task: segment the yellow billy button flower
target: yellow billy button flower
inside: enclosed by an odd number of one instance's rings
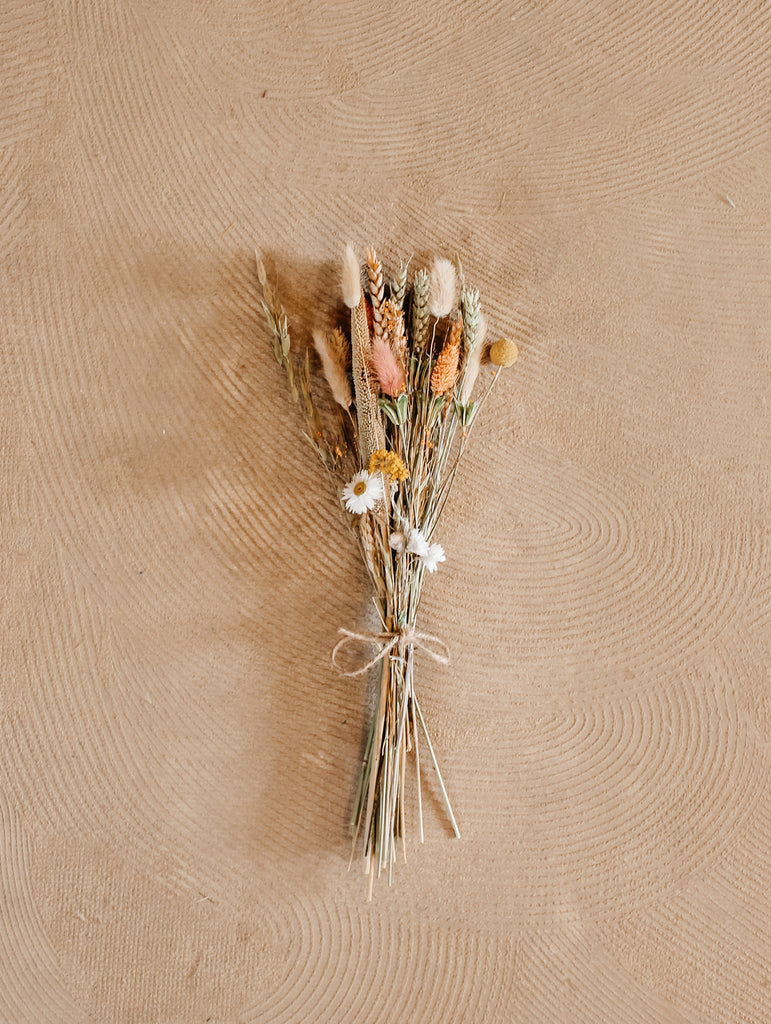
[[[382,473],[388,476],[392,482],[402,482],[407,479],[409,474],[405,465],[398,455],[394,452],[383,449],[379,449],[371,455],[368,468],[370,474]]]
[[[511,366],[517,359],[519,354],[518,347],[513,341],[505,338],[501,338],[492,345],[490,349],[490,359],[492,363],[499,367],[503,368]]]

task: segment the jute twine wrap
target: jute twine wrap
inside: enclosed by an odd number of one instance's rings
[[[450,663],[450,652],[448,646],[436,636],[418,631],[409,626],[394,632],[368,633],[360,633],[340,628],[339,633],[343,634],[333,649],[331,657],[333,666],[346,677],[354,677],[362,675],[382,660],[395,648],[405,649],[410,647],[424,651],[433,661],[445,665]],[[346,671],[340,665],[337,659],[340,652],[354,643],[365,643],[378,647],[378,653],[364,665],[358,669]]]

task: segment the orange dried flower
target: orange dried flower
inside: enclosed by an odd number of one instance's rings
[[[407,361],[407,341],[403,311],[399,310],[390,298],[383,303],[383,323],[385,336],[403,367]]]
[[[458,316],[453,324],[450,334],[437,359],[432,373],[430,382],[432,391],[438,395],[443,395],[452,390],[458,375],[459,359],[463,324],[462,317]]]

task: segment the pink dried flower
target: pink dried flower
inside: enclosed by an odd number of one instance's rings
[[[392,397],[396,397],[404,390],[405,382],[405,373],[403,367],[388,343],[384,338],[376,338],[372,344],[370,360],[372,370],[383,392]]]

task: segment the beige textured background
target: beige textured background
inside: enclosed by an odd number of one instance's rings
[[[342,1024],[406,1022],[486,1024],[771,1022],[771,846],[768,507],[770,277],[769,4],[736,0],[411,2],[6,0],[0,25],[0,305],[3,362],[0,514],[3,603],[0,771],[0,1019],[9,1024]],[[467,276],[480,287],[493,331],[517,337],[523,352],[481,424],[440,535],[449,559],[426,589],[423,625],[452,642],[450,669],[422,662],[419,683],[465,838],[451,841],[434,794],[428,804],[426,841],[368,906],[364,877],[347,869],[346,821],[367,705],[365,688],[328,667],[337,627],[365,621],[368,588],[326,479],[304,444],[260,319],[251,252],[259,244],[275,264],[298,339],[320,312],[344,241],[376,245],[391,269],[402,256],[461,253]]]

